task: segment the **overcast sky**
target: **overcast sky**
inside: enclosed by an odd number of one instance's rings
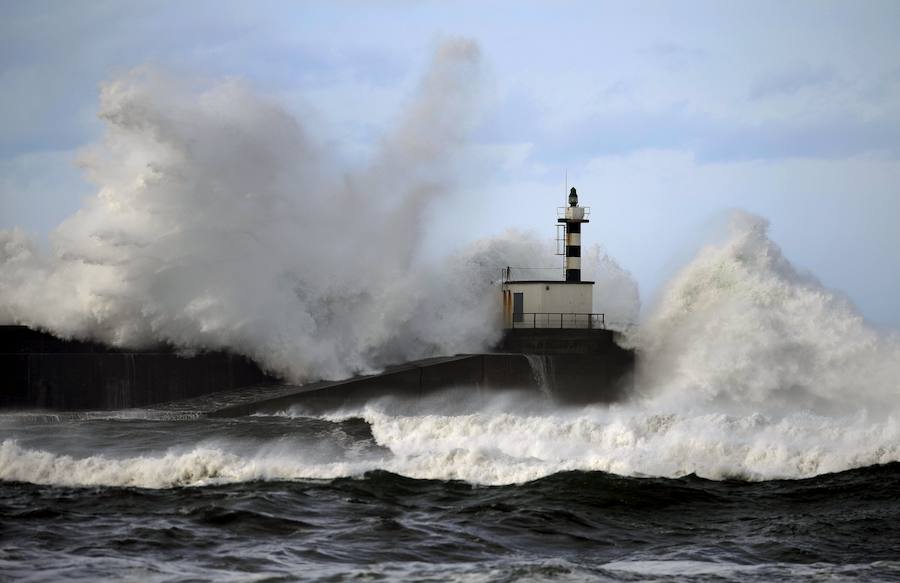
[[[464,181],[462,193],[439,204],[429,225],[428,255],[436,258],[470,241],[515,227],[555,236],[555,208],[563,199],[566,173],[594,214],[584,234],[585,244],[600,243],[638,278],[645,302],[712,232],[728,208],[742,208],[769,218],[774,238],[793,262],[851,297],[869,320],[884,326],[900,326],[900,2],[595,2],[125,2],[5,1],[0,11],[0,228],[17,226],[46,235],[93,191],[74,163],[79,149],[99,139],[103,127],[96,117],[99,84],[146,62],[184,75],[245,78],[262,92],[276,97],[351,160],[362,158],[409,100],[435,46],[446,37],[464,36],[479,42],[485,62],[483,111],[472,143],[477,159]]]

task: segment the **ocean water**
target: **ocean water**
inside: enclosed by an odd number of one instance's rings
[[[845,581],[899,580],[900,572],[900,462],[876,463],[895,455],[853,426],[858,420],[710,416],[661,418],[640,407],[561,409],[539,394],[530,400],[518,394],[467,400],[463,390],[425,401],[404,402],[388,398],[316,418],[294,409],[278,415],[217,419],[189,409],[81,413],[3,413],[0,422],[0,578],[11,580],[85,580],[180,581],[184,580],[467,581],[769,581],[781,579]],[[829,450],[826,423],[859,440],[857,452],[843,446],[843,468]],[[821,448],[809,448],[814,432],[820,436]]]

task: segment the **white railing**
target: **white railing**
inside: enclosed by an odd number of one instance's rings
[[[590,207],[557,207],[557,215],[558,219],[570,219],[589,220],[591,209]],[[577,216],[579,214],[582,216]]]

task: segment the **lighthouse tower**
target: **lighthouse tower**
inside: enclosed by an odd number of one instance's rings
[[[527,277],[532,274],[548,270],[534,267],[505,267],[501,278],[504,321],[505,328],[605,328],[604,316],[593,312],[593,281],[581,281],[581,226],[589,222],[590,208],[579,206],[577,191],[573,186],[568,195],[568,206],[557,208],[557,224],[564,229],[565,256],[563,273],[554,269],[558,277],[538,278]]]
[[[576,283],[581,282],[581,224],[590,222],[588,221],[585,207],[578,206],[578,198],[576,190],[573,186],[568,194],[568,207],[565,207],[563,215],[558,218],[558,223],[565,225],[565,282]]]

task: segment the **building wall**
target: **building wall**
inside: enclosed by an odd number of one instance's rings
[[[549,284],[549,290],[545,289],[543,293],[542,306],[546,312],[578,313],[590,313],[592,309],[592,283],[584,283],[574,284]]]
[[[592,282],[570,283],[522,282],[511,282],[506,284],[510,294],[519,293],[524,293],[524,313],[559,313],[570,314],[574,313],[589,314],[592,310],[592,290],[593,286]]]

